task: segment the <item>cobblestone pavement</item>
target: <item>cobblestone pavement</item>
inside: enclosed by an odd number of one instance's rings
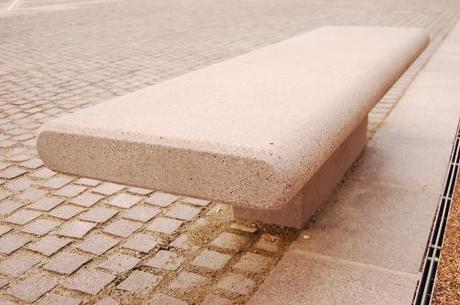
[[[0,7],[0,304],[242,304],[247,301],[282,255],[297,232],[232,221],[229,205],[59,174],[44,167],[35,150],[36,129],[48,120],[173,77],[283,39],[324,24],[351,24],[425,27],[430,30],[434,43],[375,108],[370,116],[370,137],[394,106],[407,85],[458,17],[459,1],[381,1],[377,4],[369,1],[267,0],[242,1],[238,0],[163,0],[114,1],[108,0],[20,0],[16,2],[1,0]]]

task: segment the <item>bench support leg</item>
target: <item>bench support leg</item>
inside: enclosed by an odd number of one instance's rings
[[[337,186],[342,180],[345,174],[366,147],[367,141],[367,117],[345,141],[338,148],[331,157],[317,172],[291,201],[283,208],[275,210],[264,210],[233,207],[233,213],[235,218],[261,221],[262,222],[301,229],[304,228],[311,217],[322,203],[327,200]]]

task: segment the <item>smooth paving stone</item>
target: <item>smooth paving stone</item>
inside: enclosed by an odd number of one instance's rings
[[[113,217],[114,215],[118,213],[118,210],[109,208],[101,207],[95,207],[80,215],[79,217],[81,220],[100,223],[103,223],[107,221]]]
[[[11,233],[8,233],[0,237],[0,253],[8,255],[12,253],[20,248],[29,242],[31,240],[27,237]]]
[[[291,246],[291,250],[301,252],[311,252],[353,261],[416,274],[421,263],[438,201],[438,195],[430,192],[411,191],[396,187],[350,180],[341,187],[337,193],[316,217],[315,221],[308,230],[304,231],[301,235],[309,235],[309,239],[298,238]]]
[[[27,248],[33,251],[38,252],[47,256],[51,256],[52,255],[67,245],[72,242],[72,239],[63,238],[55,237],[57,236],[48,235],[35,242],[28,245]]]
[[[460,43],[445,43],[440,47],[433,57],[429,64],[425,67],[426,71],[432,72],[430,71],[450,73],[454,74],[456,70],[460,70]]]
[[[404,97],[398,106],[385,121],[385,128],[381,128],[371,141],[352,177],[367,181],[371,181],[398,185],[410,189],[415,188],[419,190],[429,190],[439,193],[442,187],[457,125],[457,114],[450,112],[437,112],[430,109],[417,109],[417,104],[405,103]],[[417,98],[417,102],[423,98]]]
[[[456,44],[460,43],[460,25],[458,21],[457,21],[456,25],[451,29],[446,39],[447,39],[447,42]]]
[[[453,143],[457,122],[451,115],[441,116],[437,112],[415,110],[408,107],[403,110],[405,114],[400,114],[398,108],[393,111],[395,118],[392,117],[393,113],[387,118],[385,128],[381,128],[371,141],[352,177],[363,180],[391,184],[417,190],[428,190],[439,193],[442,187]],[[434,131],[429,133],[438,135],[430,137],[423,133],[427,121],[438,122],[432,126],[438,126],[439,132]],[[417,122],[411,126],[410,122]]]
[[[147,253],[149,252],[159,244],[161,243],[161,240],[147,234],[142,233],[138,233],[136,234],[131,236],[122,246],[123,248],[130,249],[135,251]]]
[[[54,208],[63,202],[65,201],[62,199],[57,198],[53,197],[44,197],[46,198],[41,198],[41,199],[26,207],[29,209],[34,209],[44,211],[48,211]]]
[[[295,251],[289,251],[272,271],[270,275],[247,304],[250,305],[284,305],[288,304],[305,305],[328,305],[332,304],[351,305],[410,305],[418,279],[416,275],[395,272],[381,268],[376,268],[368,265],[352,263],[327,257],[318,257],[295,253]]]
[[[0,178],[8,179],[12,179],[21,175],[28,172],[15,166],[12,166],[0,171]]]
[[[23,255],[19,254],[15,256],[11,256],[0,262],[0,274],[2,274],[14,277],[18,277],[25,272],[41,261],[38,257],[30,255]]]
[[[117,195],[109,200],[108,203],[110,205],[122,208],[129,208],[133,206],[141,200],[142,198],[139,196],[132,195],[124,193],[120,193],[122,194]]]
[[[216,271],[220,270],[225,267],[225,266],[231,258],[232,256],[227,254],[223,254],[215,251],[211,251],[206,249],[190,263],[196,267],[200,267],[208,269],[212,271]]]
[[[47,277],[40,275],[33,275],[16,284],[12,285],[8,291],[8,293],[18,298],[27,302],[33,302],[52,289],[58,284],[56,280],[52,278]]]
[[[106,235],[102,234],[96,234],[86,238],[83,242],[79,243],[76,247],[81,250],[85,252],[91,253],[97,255],[101,255],[119,243],[118,240]]]
[[[458,85],[460,82],[460,74],[451,74],[446,77],[446,73],[434,72],[429,72],[423,71],[423,73],[418,74],[416,78],[404,94],[405,100],[409,99],[415,101],[418,109],[427,109],[436,112],[446,112],[454,114],[460,112],[460,105],[458,102],[459,93],[458,92]],[[429,126],[432,124],[427,124],[425,125]]]
[[[166,234],[171,234],[180,227],[183,223],[183,221],[181,221],[174,219],[162,217],[157,217],[159,218],[154,219],[151,223],[147,228],[147,230],[158,232]]]
[[[182,264],[184,260],[182,257],[172,252],[163,250],[160,250],[156,255],[145,263],[145,265],[156,268],[160,269],[171,270],[177,270]]]
[[[40,216],[41,216],[42,213],[36,211],[26,210],[21,210],[11,215],[11,216],[5,219],[6,222],[15,223],[13,224],[23,225]]]
[[[61,224],[61,222],[48,219],[39,219],[24,226],[21,230],[22,231],[28,233],[37,235],[42,236],[49,232]]]
[[[48,169],[49,168],[44,168],[39,170],[38,170],[32,173],[31,176],[36,178],[47,179],[57,174],[55,172]]]
[[[212,246],[229,250],[237,251],[246,246],[246,245],[249,241],[249,239],[245,236],[237,234],[226,232],[222,232],[218,237],[213,240],[210,244]]]
[[[433,96],[441,92],[456,92],[457,95],[456,100],[460,97],[460,90],[447,87],[438,83],[438,88],[431,88],[432,96],[436,101],[426,101],[427,98],[424,92],[418,92],[418,87],[414,85],[409,88],[412,88],[411,95],[404,95],[397,106],[385,120],[385,128],[378,131],[376,137],[392,135],[396,134],[401,137],[401,141],[416,139],[427,139],[436,143],[446,143],[448,146],[452,144],[452,140],[455,135],[456,128],[458,123],[458,115],[460,112],[460,103],[457,103],[456,109],[450,106],[450,99],[444,100],[442,96]],[[429,118],[429,124],[426,123]],[[447,81],[446,77],[442,78]],[[443,104],[446,108],[442,108]],[[460,81],[460,76],[457,80]]]
[[[124,186],[117,184],[104,182],[95,188],[94,187],[93,192],[99,193],[104,195],[109,196],[114,194],[120,191],[125,188]]]
[[[17,178],[8,182],[4,183],[3,186],[11,191],[15,192],[19,192],[24,191],[30,187],[32,183],[33,182],[29,179],[25,177],[20,177],[22,178]]]
[[[84,191],[85,189],[86,191],[86,187],[81,186],[77,185],[66,185],[57,191],[53,193],[58,196],[70,197],[74,197],[78,195]]]
[[[389,117],[385,120],[385,127],[378,132],[369,146],[369,151],[376,150],[382,160],[367,160],[365,165],[369,167],[372,162],[381,162],[380,167],[387,167],[379,174],[389,180],[393,180],[411,185],[416,184],[428,185],[439,192],[439,179],[442,183],[443,176],[451,150],[458,122],[458,114],[460,110],[458,83],[460,82],[460,77],[457,77],[457,86],[453,86],[451,78],[444,75],[436,75],[436,87],[431,87],[424,91],[417,78],[400,101]],[[407,173],[395,172],[394,177],[387,177],[392,170],[396,171],[399,166],[398,161],[410,165],[411,169],[407,168]],[[398,158],[393,154],[404,152],[405,158]],[[426,76],[423,70],[419,76]],[[366,168],[363,168],[364,172],[359,172],[364,176]],[[451,96],[446,96],[449,92]]]
[[[118,273],[122,273],[128,271],[134,267],[134,266],[140,262],[140,259],[137,258],[132,256],[118,253],[111,256],[105,261],[103,263],[99,264],[99,268],[101,268],[114,272]]]
[[[446,40],[438,49],[429,62],[425,67],[424,70],[428,72],[439,72],[449,74],[453,74],[460,70],[460,43],[454,43]]]
[[[4,201],[0,202],[0,216],[4,216],[9,214],[15,211],[26,204],[23,203],[10,200],[2,200]]]
[[[182,271],[172,282],[169,286],[169,289],[178,291],[183,292],[191,291],[193,289],[197,289],[207,284],[208,280],[209,279],[201,275],[195,273],[184,271]]]
[[[126,211],[122,214],[122,217],[136,221],[140,221],[145,222],[149,221],[154,217],[162,211],[158,208],[138,205]]]
[[[62,253],[59,255],[54,257],[45,265],[42,268],[46,270],[55,272],[61,274],[66,274],[68,275],[74,272],[82,266],[91,260],[91,257],[84,255],[77,254],[73,253]]]
[[[82,208],[69,205],[62,205],[52,210],[49,214],[50,215],[61,219],[68,220],[74,216],[85,210]]]
[[[92,206],[99,201],[104,198],[102,195],[95,194],[93,193],[86,192],[79,195],[71,200],[71,203],[84,207],[90,207]]]
[[[150,196],[146,199],[146,202],[152,204],[159,206],[164,207],[168,206],[177,200],[178,197],[174,195],[166,193],[160,192],[156,192]]]
[[[103,231],[110,234],[120,237],[127,237],[134,233],[134,232],[142,226],[141,223],[124,220],[118,220],[106,226]]]
[[[84,293],[95,295],[100,292],[103,288],[113,281],[116,277],[114,275],[104,272],[93,270],[85,270],[71,279],[68,283],[63,286],[68,289],[80,291]]]
[[[72,220],[74,221],[64,223],[57,231],[56,234],[61,235],[67,237],[79,238],[83,238],[88,232],[96,226],[96,225],[90,222],[81,221],[77,220]]]
[[[429,36],[421,29],[364,27],[324,27],[216,64],[53,121],[41,129],[37,143],[39,154],[48,167],[65,172],[153,189],[157,189],[230,203],[250,208],[279,208],[289,202],[367,115],[373,106],[427,45]]]
[[[72,181],[72,178],[65,176],[56,176],[44,182],[43,186],[49,188],[54,189],[58,189],[64,186]]]
[[[194,207],[189,205],[177,203],[168,210],[165,215],[166,216],[183,220],[190,220],[200,213],[201,209],[201,208]]]
[[[133,292],[145,292],[149,289],[153,289],[157,285],[161,279],[161,277],[146,272],[135,270],[120,284],[116,287],[119,289],[128,291]]]

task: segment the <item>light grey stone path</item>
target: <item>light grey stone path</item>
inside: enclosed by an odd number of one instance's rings
[[[232,223],[228,205],[165,194],[158,190],[147,190],[58,174],[44,168],[35,151],[35,132],[42,124],[51,119],[190,71],[286,38],[321,25],[338,24],[417,26],[428,28],[434,41],[424,55],[373,110],[370,121],[371,135],[382,123],[404,90],[458,17],[458,1],[390,1],[380,2],[335,0],[326,2],[309,0],[219,1],[200,0],[191,2],[184,0],[92,1],[19,0],[12,10],[5,12],[0,1],[0,212],[0,304],[60,304],[95,303],[103,299],[100,304],[146,304],[160,300],[169,304],[194,304],[231,301],[238,304],[246,303],[259,287],[292,240],[292,235],[276,230]],[[184,206],[200,209],[198,216],[179,210]],[[372,253],[368,259],[379,260],[378,253]],[[148,282],[150,288],[142,292],[137,291]],[[326,208],[333,214],[335,208]]]

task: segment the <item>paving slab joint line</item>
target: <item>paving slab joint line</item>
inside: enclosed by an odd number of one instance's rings
[[[411,273],[382,267],[370,264],[362,263],[350,260],[343,259],[308,251],[308,252],[296,250],[288,250],[288,252],[301,255],[305,257],[308,257],[320,259],[330,262],[339,263],[346,265],[379,271],[389,273],[393,275],[415,277],[413,278],[418,279],[420,273]]]
[[[358,182],[358,183],[370,185],[374,185],[393,188],[409,192],[412,192],[419,187],[420,189],[417,191],[423,191],[424,193],[428,193],[436,195],[439,195],[439,191],[433,190],[435,189],[426,188],[422,185],[412,186],[404,186],[403,184],[399,184],[386,182],[377,181],[369,182],[369,180],[361,177],[355,177],[351,175],[345,177],[342,181],[342,183],[343,183],[349,180]]]

